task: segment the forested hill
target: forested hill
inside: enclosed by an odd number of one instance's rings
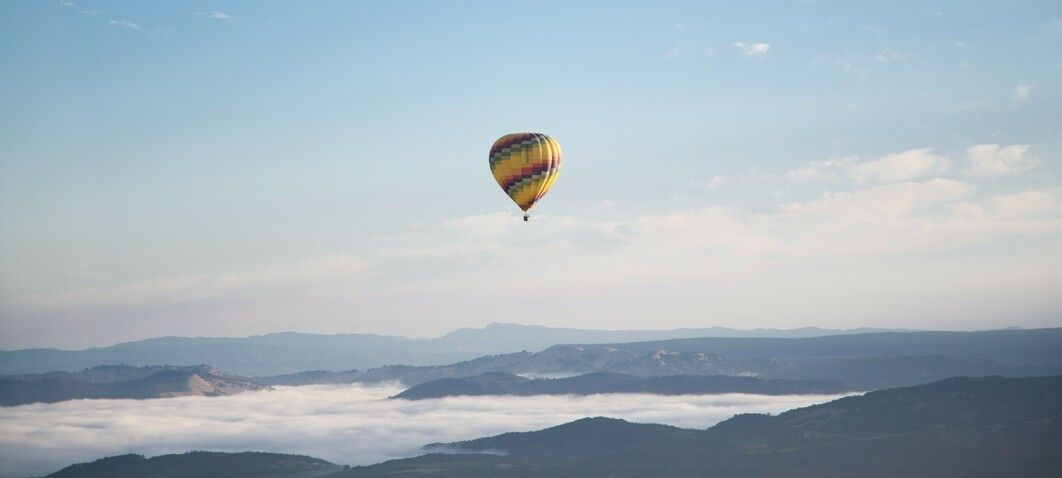
[[[149,458],[132,454],[104,458],[88,463],[72,465],[48,476],[48,478],[192,478],[213,477],[236,478],[310,478],[331,474],[343,467],[320,459],[305,456],[252,452],[236,453],[190,452],[185,454],[165,455]]]
[[[558,476],[755,477],[928,477],[951,476],[978,477],[1062,477],[1062,461],[1057,453],[1062,447],[1062,376],[1030,378],[956,378],[919,386],[878,391],[775,415],[741,415],[704,431],[602,418],[585,419],[537,432],[515,433],[457,443],[433,445],[427,451],[447,451],[350,470],[341,476],[498,477]]]

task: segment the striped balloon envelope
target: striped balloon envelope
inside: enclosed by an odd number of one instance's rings
[[[526,214],[551,187],[559,174],[562,156],[561,149],[558,143],[548,135],[537,133],[513,133],[501,137],[493,145],[490,151],[489,161],[491,172],[498,183],[510,198],[525,212],[524,221],[528,220],[530,214]]]

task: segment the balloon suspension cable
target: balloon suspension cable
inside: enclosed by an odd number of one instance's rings
[[[523,217],[523,221],[526,222],[528,222],[530,217],[528,213],[525,213]]]

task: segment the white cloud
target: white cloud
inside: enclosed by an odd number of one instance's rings
[[[770,48],[770,44],[761,42],[753,43],[736,42],[733,45],[743,51],[744,54],[750,57],[761,57],[767,55]]]
[[[831,221],[846,221],[879,220],[908,215],[920,208],[924,209],[968,197],[973,191],[975,186],[959,181],[939,178],[920,183],[914,182],[896,183],[849,191],[827,192],[818,199],[802,202],[796,202],[782,205],[781,210],[785,213],[798,215],[805,219],[823,219]]]
[[[115,20],[111,19],[108,23],[114,25],[120,26],[136,30],[142,30],[141,26],[131,21],[122,19],[120,20]]]
[[[737,327],[754,317],[766,326],[791,326],[795,307],[817,324],[853,326],[904,319],[911,328],[943,307],[970,307],[937,317],[960,317],[1012,316],[1015,295],[1044,292],[1022,281],[1062,281],[1062,276],[1043,266],[1043,257],[1062,257],[1062,213],[1051,190],[1033,190],[981,198],[974,183],[938,177],[839,189],[757,210],[712,206],[630,216],[628,205],[594,209],[578,216],[536,214],[529,226],[509,210],[414,225],[400,234],[373,239],[370,249],[352,255],[225,274],[192,274],[107,286],[104,278],[84,278],[85,287],[23,297],[26,310],[50,310],[67,305],[141,305],[163,308],[180,300],[238,299],[249,310],[263,310],[273,317],[299,317],[290,322],[271,322],[270,327],[336,331],[375,330],[418,335],[442,333],[456,324],[443,318],[464,317],[460,325],[489,321],[498,306],[512,311],[507,320],[543,323],[543,317],[556,317],[548,325],[569,325],[576,318],[585,326],[636,326],[650,316],[670,316],[667,327],[692,326],[707,321]],[[1023,245],[1011,253],[982,256],[969,251],[1018,237]],[[950,302],[947,291],[963,290],[989,302]],[[848,291],[845,300],[810,300],[825,290]],[[386,327],[391,317],[415,317],[408,327]],[[968,276],[1006,282],[982,286],[967,284]],[[873,280],[882,287],[880,295],[856,286]],[[1024,302],[1041,308],[1046,297],[1036,296]],[[233,309],[219,307],[216,317],[230,317]],[[985,274],[1002,267],[1019,275]],[[250,327],[262,332],[261,319],[257,317]],[[768,303],[756,299],[764,294],[773,297]],[[923,273],[930,263],[937,274]],[[977,267],[968,264],[973,259],[985,262]],[[304,317],[308,306],[315,317]],[[930,289],[940,294],[922,297]]]
[[[845,317],[863,325],[877,320],[914,327],[922,320],[964,317],[963,327],[971,327],[971,317],[999,319],[1000,313],[1013,314],[1014,296],[1045,292],[1027,285],[1062,277],[1034,257],[1057,257],[1062,231],[1062,210],[1042,200],[1036,215],[1015,215],[1013,202],[1034,202],[1032,194],[1022,198],[986,200],[976,197],[977,186],[968,182],[940,178],[821,193],[817,198],[785,203],[765,211],[748,211],[725,207],[705,207],[645,215],[632,219],[538,216],[532,229],[525,227],[510,213],[465,218],[460,229],[435,230],[415,239],[396,239],[390,249],[392,261],[411,253],[426,270],[447,270],[408,278],[394,294],[431,295],[433,303],[450,304],[449,313],[473,314],[485,303],[515,311],[512,319],[540,322],[543,314],[559,317],[551,325],[569,324],[572,317],[598,324],[634,323],[652,316],[687,317],[682,326],[712,321],[741,325],[748,318],[792,324],[794,308],[801,310],[799,316],[829,322]],[[969,252],[1012,237],[1023,237],[1022,250],[984,257]],[[1044,307],[1057,293],[1027,298],[1026,306]],[[979,298],[958,304],[948,300],[959,289]],[[1001,266],[1021,278],[984,274]],[[468,302],[457,312],[452,305]],[[538,297],[552,297],[546,305]],[[975,258],[985,264],[970,266]],[[966,279],[977,276],[984,284]],[[1016,258],[1027,250],[1032,256]]]
[[[840,158],[838,159],[833,159],[814,161],[801,167],[788,170],[784,173],[786,179],[794,181],[823,181],[828,182],[837,181],[848,175],[845,171],[849,168],[855,158]]]
[[[687,29],[687,25],[683,23],[677,23],[672,26],[673,30],[677,32],[685,32]]]
[[[909,150],[898,153],[889,154],[876,161],[854,164],[851,172],[852,176],[858,181],[875,180],[884,182],[910,180],[931,174],[943,172],[947,167],[948,161],[947,157],[933,154],[931,149],[927,148]]]
[[[223,12],[217,11],[213,11],[209,12],[193,12],[193,15],[199,16],[203,16],[214,19],[224,20],[228,20],[234,18],[229,15]]]
[[[862,254],[902,257],[909,254],[925,255],[955,248],[966,248],[1015,233],[1043,238],[1062,233],[1058,208],[1043,210],[1039,216],[1016,219],[1004,208],[974,197],[977,187],[969,182],[940,178],[923,181],[904,181],[848,190],[828,191],[813,199],[785,203],[766,211],[747,211],[719,206],[645,215],[629,220],[539,216],[534,228],[519,228],[512,214],[502,213],[467,217],[416,237],[396,238],[386,249],[387,259],[380,258],[381,264],[405,257],[438,261],[424,267],[446,269],[445,277],[425,276],[402,283],[404,290],[427,290],[442,297],[465,294],[464,285],[477,284],[476,296],[507,297],[515,289],[530,297],[563,293],[566,301],[578,302],[586,291],[638,290],[629,297],[646,293],[641,288],[688,283],[707,284],[743,284],[756,291],[797,264],[817,264],[813,267],[829,269],[841,253],[853,261]],[[717,297],[714,308],[736,297]],[[971,206],[983,210],[979,215],[966,214]]]
[[[78,8],[78,5],[74,2],[67,0],[60,0],[59,4],[64,7],[74,8]]]
[[[195,274],[161,277],[116,285],[87,287],[63,291],[32,294],[22,297],[21,305],[30,307],[113,306],[127,306],[151,303],[168,303],[221,298],[262,296],[279,291],[289,290],[314,285],[350,283],[367,275],[370,267],[369,263],[359,258],[347,255],[334,255],[234,272],[207,274]]]
[[[1029,98],[1033,89],[1032,85],[1024,84],[1020,84],[1015,87],[1014,92],[1014,96],[1019,100],[1025,100]]]
[[[590,416],[605,416],[703,429],[739,413],[774,413],[831,400],[835,395],[771,396],[738,394],[667,396],[637,394],[578,396],[498,397],[454,397],[423,401],[386,400],[401,388],[349,386],[281,387],[274,391],[251,392],[229,397],[188,397],[148,400],[83,400],[0,408],[0,477],[41,476],[70,464],[123,453],[154,455],[194,450],[233,451],[251,450],[306,454],[342,464],[367,464],[421,454],[420,447],[428,443],[465,440],[512,431],[532,431]]]
[[[928,148],[920,148],[886,155],[877,160],[867,161],[860,161],[853,157],[816,161],[799,168],[789,170],[784,174],[787,179],[799,181],[837,181],[843,179],[849,179],[859,183],[870,181],[881,182],[890,182],[911,180],[943,172],[948,168],[948,157],[935,154]]]
[[[983,176],[999,176],[1027,171],[1040,163],[1038,159],[1026,156],[1029,145],[1015,145],[1003,146],[995,144],[974,145],[967,149],[967,154],[971,161],[973,173]]]
[[[1054,194],[1047,191],[1029,190],[1015,193],[993,196],[987,200],[987,205],[994,214],[1004,217],[1022,216],[1045,213],[1055,210],[1057,206]]]
[[[886,48],[879,51],[875,56],[875,60],[881,63],[887,63],[896,60],[902,60],[907,58],[903,54],[893,51],[887,48]]]

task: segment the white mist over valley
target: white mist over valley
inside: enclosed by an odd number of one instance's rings
[[[194,450],[229,451],[250,450],[306,454],[342,464],[359,465],[421,454],[421,446],[433,442],[450,442],[515,431],[529,431],[557,425],[588,416],[606,416],[647,423],[661,423],[690,428],[707,428],[738,413],[774,413],[831,400],[839,395],[794,395],[776,396],[737,394],[665,396],[646,394],[607,394],[583,396],[511,396],[455,397],[416,401],[387,399],[403,390],[397,385],[369,386],[357,385],[284,387],[226,397],[186,397],[145,400],[81,400],[0,408],[0,477],[37,476],[53,472],[71,463],[90,461],[100,457],[134,452],[150,456]]]

